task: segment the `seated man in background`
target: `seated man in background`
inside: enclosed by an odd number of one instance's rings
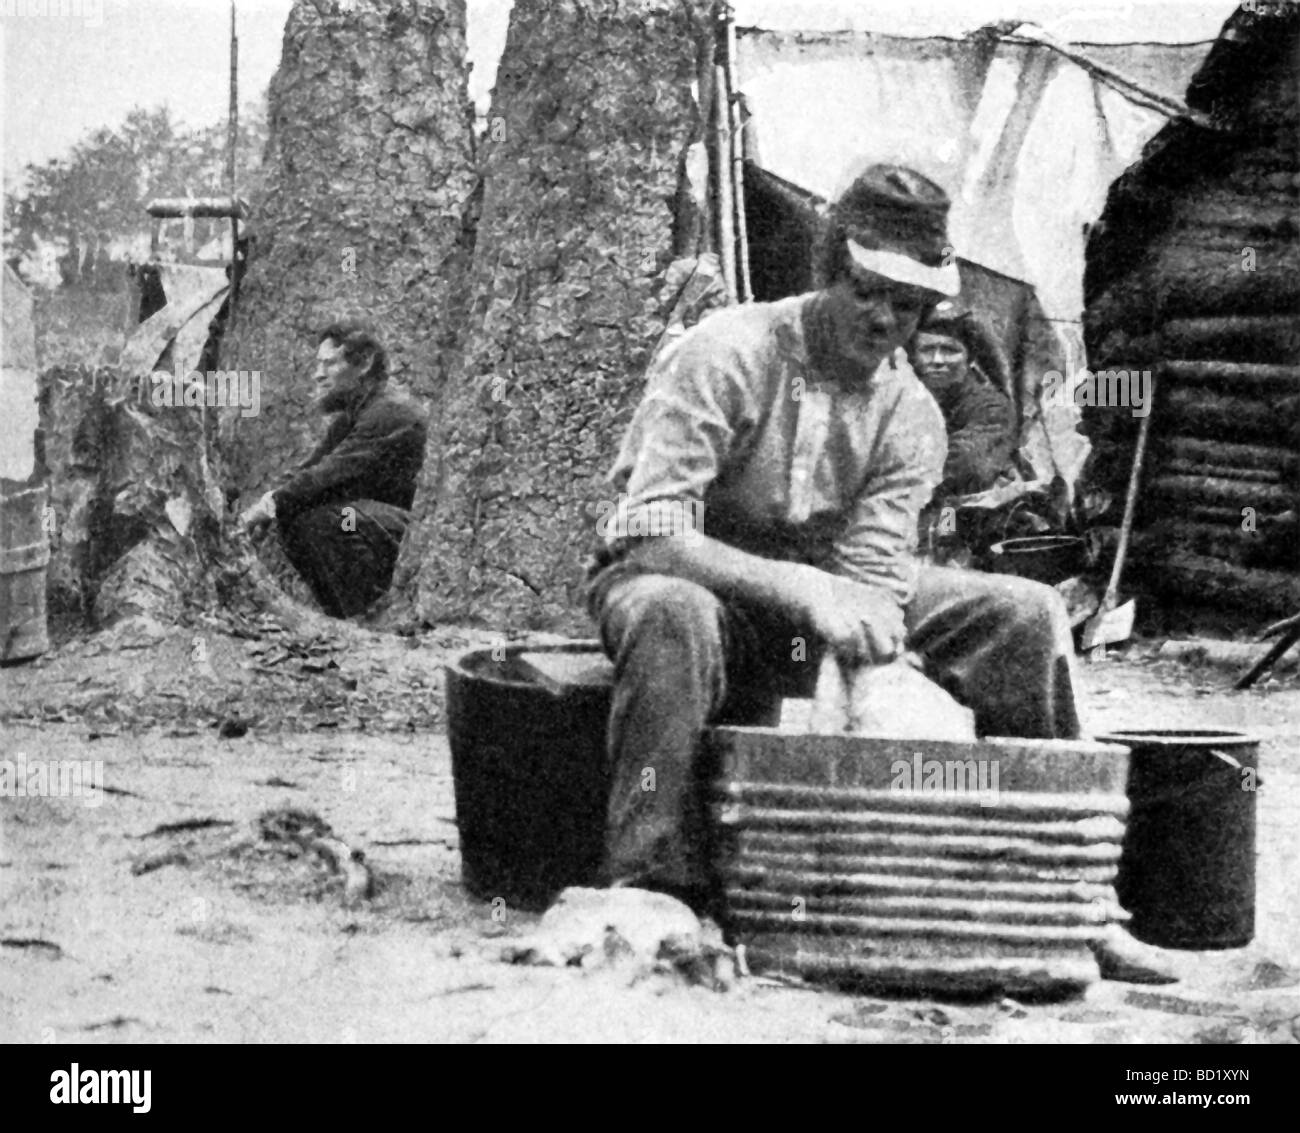
[[[1001,474],[1012,468],[1018,437],[1016,411],[1005,391],[1009,367],[991,332],[965,305],[948,299],[937,304],[923,319],[908,346],[908,357],[917,376],[938,404],[947,429],[948,443],[942,481],[920,519],[922,550],[939,553],[940,562],[952,557],[956,535],[971,550],[981,553],[989,542],[968,518],[962,531],[957,530],[954,509],[961,499],[992,489]]]
[[[325,612],[339,618],[362,613],[387,590],[407,525],[425,450],[427,426],[423,411],[388,388],[386,351],[369,326],[355,321],[328,325],[320,334],[315,374],[320,412],[335,415],[321,443],[281,485],[269,491],[240,517],[240,525],[251,532],[275,522],[287,557],[311,587]]]
[[[943,480],[935,497],[970,495],[988,489],[1011,461],[1017,440],[1016,412],[1010,399],[1003,391],[1006,379],[1006,365],[990,333],[977,320],[972,312],[955,302],[938,303],[920,324],[907,352],[914,371],[941,408],[948,434],[948,448]]]

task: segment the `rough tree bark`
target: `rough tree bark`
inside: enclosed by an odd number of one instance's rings
[[[49,469],[51,565],[49,587],[55,608],[77,606],[96,628],[106,628],[126,617],[143,614],[161,623],[179,623],[196,610],[211,609],[217,602],[215,571],[221,558],[220,495],[203,456],[213,422],[198,407],[153,405],[147,372],[113,367],[56,367],[42,373],[41,408],[45,463]]]
[[[513,10],[485,142],[483,199],[469,284],[472,305],[461,363],[448,386],[441,428],[435,429],[416,507],[422,518],[407,538],[399,568],[425,621],[477,619],[494,625],[589,631],[578,600],[596,502],[611,494],[604,478],[642,388],[643,373],[664,326],[666,270],[674,256],[695,252],[673,227],[685,151],[702,133],[701,114],[691,90],[701,52],[710,51],[709,4],[662,0],[518,0]]]
[[[462,212],[474,186],[472,109],[468,101],[464,0],[296,0],[285,27],[281,63],[269,89],[269,136],[264,164],[269,189],[250,225],[254,241],[235,321],[222,346],[222,367],[262,372],[262,408],[258,417],[230,419],[222,446],[228,469],[247,502],[287,465],[304,455],[325,426],[311,411],[313,334],[330,316],[359,315],[376,321],[389,346],[391,378],[429,406],[440,393],[447,323],[444,309],[462,274]]]

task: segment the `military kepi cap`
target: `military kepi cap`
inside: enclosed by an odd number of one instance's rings
[[[831,220],[844,230],[850,257],[862,268],[896,281],[952,297],[961,291],[960,275],[947,236],[947,218],[951,203],[943,188],[911,169],[896,165],[876,164],[865,169],[831,207]]]

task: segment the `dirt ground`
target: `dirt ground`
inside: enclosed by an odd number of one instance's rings
[[[1086,728],[1222,726],[1261,737],[1256,940],[1244,950],[1175,953],[1183,980],[1161,988],[1099,982],[1081,997],[1052,1004],[881,999],[754,977],[723,993],[687,984],[679,977],[517,966],[500,961],[503,946],[527,932],[538,917],[475,900],[462,889],[449,750],[442,716],[442,663],[493,636],[449,629],[415,638],[386,637],[345,626],[338,639],[291,640],[273,633],[235,637],[215,627],[184,632],[137,622],[95,639],[70,641],[37,664],[0,670],[0,756],[13,760],[103,760],[104,793],[95,807],[85,798],[0,798],[0,1038],[15,1042],[355,1042],[672,1041],[932,1043],[1294,1043],[1300,1040],[1300,683],[1291,676],[1245,694],[1228,691],[1230,673],[1156,658],[1154,641],[1098,665],[1082,665]],[[251,834],[258,814],[282,806],[315,811],[351,846],[363,849],[380,882],[373,898],[345,906],[342,881],[314,855],[273,847]]]

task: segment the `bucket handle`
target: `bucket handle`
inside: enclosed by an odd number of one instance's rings
[[[1239,773],[1246,770],[1245,766],[1239,760],[1227,753],[1216,749],[1208,749],[1208,753],[1220,760]],[[1254,789],[1257,790],[1263,786],[1263,781],[1256,770],[1254,781]]]
[[[1139,810],[1176,803],[1186,799],[1196,792],[1207,787],[1206,780],[1182,784],[1169,791],[1144,797],[1141,801],[1133,804],[1134,810]],[[1239,774],[1247,769],[1244,765],[1232,755],[1220,750],[1206,748],[1204,753],[1214,757],[1227,767]],[[1257,791],[1263,787],[1264,782],[1256,770],[1253,790]]]
[[[1221,760],[1234,769],[1239,771],[1243,769],[1243,765],[1234,757],[1226,753],[1216,749],[1209,749],[1209,754]]]

